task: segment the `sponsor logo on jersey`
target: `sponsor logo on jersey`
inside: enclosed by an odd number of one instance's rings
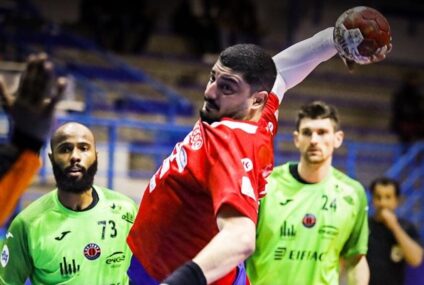
[[[75,274],[80,271],[80,265],[76,263],[75,259],[72,259],[71,263],[68,263],[65,256],[64,258],[63,256],[63,262],[60,263],[60,271],[62,276],[67,276]]]
[[[121,265],[125,260],[125,254],[121,251],[117,251],[106,257],[106,264],[111,266],[114,267]]]
[[[177,161],[178,170],[181,174],[187,165],[187,154],[184,148],[179,144],[177,146],[177,157],[176,161]]]
[[[281,206],[285,206],[290,202],[294,200],[292,199],[286,199],[285,201],[281,202],[280,203]]]
[[[150,179],[149,184],[149,192],[151,192],[155,189],[156,185],[156,177],[155,175]]]
[[[94,260],[98,258],[101,254],[101,250],[99,246],[97,244],[93,243],[89,243],[89,244],[85,246],[83,252],[85,257],[90,260]]]
[[[272,133],[274,129],[274,126],[272,122],[268,122],[267,128],[270,133]],[[278,112],[277,115],[278,117]]]
[[[277,248],[274,253],[274,260],[281,260],[302,261],[323,261],[325,258],[327,253],[326,252],[322,252],[310,250],[286,249],[288,248],[285,247],[277,247]]]
[[[253,168],[253,164],[251,160],[252,159],[246,158],[242,158],[241,161],[246,172],[248,172],[252,170]]]
[[[284,221],[282,226],[280,228],[280,237],[283,238],[288,239],[292,239],[296,236],[296,232],[293,223],[292,225],[288,225],[287,221]]]
[[[202,147],[203,143],[203,138],[202,138],[200,129],[199,125],[196,125],[190,134],[189,141],[190,145],[193,150],[198,150]]]
[[[320,235],[324,238],[333,238],[339,234],[339,231],[337,227],[330,225],[324,225],[320,227],[318,231],[319,235]]]
[[[72,232],[70,231],[65,231],[61,233],[61,235],[54,238],[55,240],[60,241],[68,234]]]
[[[1,263],[2,267],[4,267],[8,264],[9,258],[10,257],[9,250],[7,245],[4,245],[2,250],[1,254],[0,265]]]
[[[306,215],[305,213],[304,219],[303,217],[302,223],[306,228],[310,228],[314,227],[314,226],[316,223],[316,219],[315,215],[308,213]]]
[[[122,206],[118,205],[117,204],[113,202],[111,206],[110,207],[113,213],[114,211],[115,213],[120,211],[122,208]]]
[[[128,213],[125,213],[122,217],[123,220],[127,221],[127,222],[132,224],[134,221],[134,215],[132,213],[126,212]]]

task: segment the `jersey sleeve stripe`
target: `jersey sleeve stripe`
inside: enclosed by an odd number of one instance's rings
[[[258,127],[254,125],[248,123],[240,122],[228,121],[222,120],[224,121],[216,122],[212,123],[211,127],[215,128],[220,126],[223,125],[231,129],[238,129],[242,130],[247,133],[251,134],[255,134],[257,130]]]

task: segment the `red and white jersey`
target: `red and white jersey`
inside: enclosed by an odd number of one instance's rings
[[[318,65],[336,54],[333,38],[333,28],[328,28],[307,39],[292,46],[273,57],[278,73],[277,78],[259,122],[238,121],[226,118],[211,125],[199,121],[183,142],[177,144],[172,153],[164,162],[152,179],[143,196],[138,215],[128,238],[128,243],[134,255],[152,278],[161,281],[177,268],[195,257],[210,241],[218,233],[217,214],[223,204],[230,205],[256,223],[259,198],[264,194],[265,180],[273,168],[273,138],[277,130],[278,106],[286,90],[298,84]],[[232,284],[236,273],[236,269],[213,284],[217,285]]]
[[[160,282],[177,268],[197,255],[219,231],[217,225],[217,213],[223,204],[229,205],[256,223],[259,199],[264,195],[266,179],[273,167],[273,138],[277,131],[277,120],[279,100],[275,94],[271,93],[260,120],[256,123],[225,118],[210,125],[199,120],[183,141],[176,145],[171,155],[165,159],[162,165],[152,178],[144,194],[136,220],[128,238],[129,245],[135,256],[151,276]],[[234,269],[229,275],[213,284],[231,284],[236,273]]]

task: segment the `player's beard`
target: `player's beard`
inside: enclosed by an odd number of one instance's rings
[[[52,165],[53,171],[58,189],[65,192],[79,194],[84,192],[88,190],[92,187],[94,181],[94,177],[97,171],[98,164],[96,159],[88,169],[82,168],[82,177],[80,178],[70,177],[67,175],[65,170],[61,169],[59,165],[52,161]]]
[[[211,124],[218,121],[220,120],[218,118],[214,118],[207,115],[205,111],[201,110],[199,112],[201,120],[201,121],[205,122],[209,124]]]

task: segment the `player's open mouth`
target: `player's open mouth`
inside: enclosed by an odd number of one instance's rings
[[[205,106],[205,110],[207,111],[218,110],[218,108],[215,104],[207,102],[206,102]]]

